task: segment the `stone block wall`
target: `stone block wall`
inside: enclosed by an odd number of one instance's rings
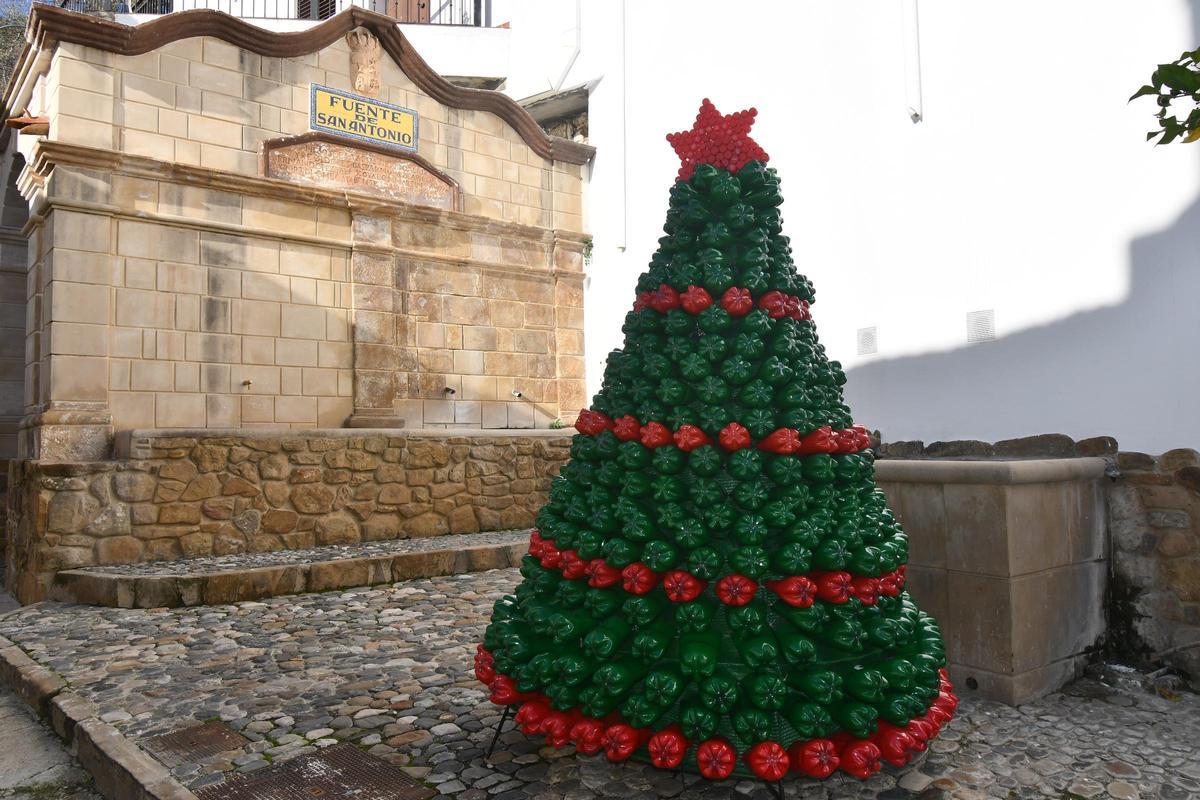
[[[37,36],[19,85],[32,87],[29,112],[49,119],[48,136],[9,136],[16,179],[4,212],[37,209],[21,233],[28,238],[27,280],[0,285],[0,291],[20,290],[24,372],[10,387],[0,347],[0,452],[16,426],[17,456],[42,461],[98,461],[110,456],[116,436],[138,428],[543,428],[584,406],[582,168],[593,152],[587,145],[549,138],[526,112],[502,94],[454,87],[432,72],[389,19],[354,8],[303,32],[280,34],[207,10],[192,18],[213,36],[193,37],[175,14],[113,34],[123,26],[40,4],[31,13]],[[318,166],[356,164],[375,178],[366,156],[395,159],[442,186],[454,183],[453,202],[437,204],[393,174],[382,188],[346,169],[309,174],[270,171],[265,146],[290,147],[309,130],[309,92],[315,84],[351,91],[356,79],[345,35],[353,30],[380,44],[371,94],[417,112],[417,154],[365,149],[351,137],[325,137]],[[23,383],[22,409],[5,421],[4,392]],[[0,329],[12,318],[0,297]]]
[[[51,209],[32,231],[27,301],[25,407],[31,423],[23,455],[56,460],[94,460],[107,456],[110,433],[142,428],[338,427],[356,414],[379,414],[378,428],[400,418],[408,427],[541,428],[585,405],[583,346],[582,237],[402,205],[357,212],[344,194],[285,190],[241,178],[195,186],[188,170],[165,175],[151,162],[114,157],[109,170],[89,169],[69,150],[47,146],[45,160],[56,162],[42,189]],[[69,432],[90,420],[109,431],[82,447],[60,447],[50,428]]]
[[[46,190],[56,205],[39,228],[28,288],[28,303],[40,311],[27,335],[31,355],[26,401],[30,409],[61,403],[94,403],[109,408],[114,429],[283,425],[340,426],[351,413],[353,389],[351,337],[350,214],[344,209],[291,205],[277,200],[149,177],[59,165],[52,174]],[[138,216],[100,211],[94,207],[141,210]]]
[[[59,45],[44,86],[44,101],[51,120],[51,140],[243,175],[259,175],[260,144],[269,139],[302,134],[309,130],[309,88],[312,83],[354,92],[349,47],[340,36],[318,52],[287,58],[266,57],[210,36],[180,39],[139,55],[125,55],[67,41]],[[420,116],[418,153],[459,183],[465,212],[499,220],[576,231],[582,231],[581,166],[552,161],[537,154],[513,127],[492,112],[450,108],[427,94],[386,53],[380,60],[381,100],[415,110]]]
[[[1112,520],[1113,568],[1111,650],[1126,662],[1173,666],[1189,676],[1194,686],[1200,687],[1200,453],[1193,449],[1175,449],[1158,456],[1122,451],[1115,462],[1121,476],[1109,486],[1108,501]]]
[[[587,401],[584,377],[582,253],[562,246],[509,235],[490,239],[449,225],[413,225],[393,226],[393,244],[403,255],[397,262],[396,283],[405,293],[407,315],[400,335],[406,352],[394,411],[411,427],[545,428],[559,416],[570,422]],[[448,263],[442,259],[447,255],[476,256],[470,263]]]
[[[55,571],[74,567],[286,549],[530,526],[547,496],[550,481],[568,457],[570,436],[560,431],[543,431],[506,435],[491,433],[464,435],[419,431],[376,431],[326,430],[294,433],[232,431],[133,432],[127,457],[114,461],[61,464],[15,461],[10,465],[8,587],[23,603],[45,598]]]

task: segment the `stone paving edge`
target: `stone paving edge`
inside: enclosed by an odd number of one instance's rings
[[[88,570],[67,570],[57,573],[51,592],[51,600],[121,608],[168,608],[228,604],[290,594],[313,593],[518,566],[528,544],[522,543],[487,544],[455,549],[435,549],[294,564],[285,564],[184,575],[139,575],[109,574]]]
[[[0,683],[11,690],[43,719],[48,719],[52,729],[93,778],[98,791],[110,800],[196,800],[196,796],[171,776],[168,770],[145,753],[113,727],[97,718],[97,709],[92,702],[68,689],[67,684],[50,670],[38,664],[16,645],[0,636]]]

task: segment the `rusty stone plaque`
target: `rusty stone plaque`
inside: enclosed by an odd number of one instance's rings
[[[327,800],[425,800],[437,793],[433,789],[415,780],[400,768],[366,753],[349,744],[341,744],[310,754],[296,757],[253,772],[236,775],[224,781],[195,789],[198,800]]]
[[[140,744],[166,766],[173,767],[186,762],[199,762],[218,754],[243,748],[250,741],[222,723],[213,722],[187,727],[145,739]]]
[[[278,140],[266,143],[264,151],[264,171],[266,176],[322,188],[365,193],[397,201],[449,210],[456,208],[457,187],[450,179],[442,175],[418,157],[392,154],[373,148],[342,143],[320,135],[310,134],[290,140]]]

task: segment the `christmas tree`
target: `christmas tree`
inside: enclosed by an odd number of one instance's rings
[[[903,766],[951,717],[957,702],[945,673],[944,648],[937,625],[904,591],[907,540],[877,487],[866,428],[854,424],[842,398],[843,372],[819,344],[809,310],[814,287],[795,270],[782,228],[779,178],[749,134],[755,109],[722,116],[706,99],[691,130],[666,137],[682,159],[659,248],[637,285],[636,301],[624,320],[624,347],[609,354],[600,391],[578,418],[570,456],[539,515],[515,594],[499,600],[476,657],[476,676],[490,688],[492,702],[513,707],[522,731],[618,761],[636,756],[662,768],[694,770],[711,779],[750,774],[773,781],[791,772],[824,779],[838,769],[864,779],[886,762]]]

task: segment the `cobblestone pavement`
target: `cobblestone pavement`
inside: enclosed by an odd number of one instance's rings
[[[494,544],[511,544],[527,541],[530,533],[529,528],[507,531],[461,534],[355,543],[350,545],[333,545],[297,550],[283,550],[260,553],[242,553],[220,556],[209,556],[178,560],[84,567],[80,571],[127,576],[190,575],[336,560],[439,550],[454,550],[459,548]]]
[[[500,570],[349,591],[287,597],[227,606],[147,611],[41,604],[0,619],[0,631],[98,705],[104,718],[134,740],[205,720],[222,719],[252,741],[241,751],[178,767],[174,773],[192,788],[221,780],[231,771],[248,771],[340,741],[350,741],[406,768],[454,800],[494,800],[681,797],[767,799],[766,789],[752,782],[709,784],[674,777],[638,764],[611,765],[602,759],[546,750],[515,732],[503,734],[493,768],[483,763],[483,752],[499,713],[470,675],[471,658],[494,599],[516,586],[517,570]],[[788,798],[1054,798],[1058,800],[1093,798],[1181,800],[1200,796],[1200,698],[1191,694],[1172,699],[1084,680],[1041,701],[1016,709],[968,698],[920,767],[901,776],[881,773],[864,783],[841,777],[823,783],[789,782]]]

